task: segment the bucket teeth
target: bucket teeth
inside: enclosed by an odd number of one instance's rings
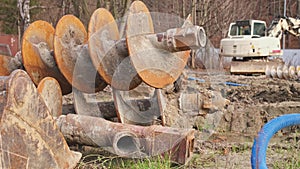
[[[270,78],[271,76],[271,69],[269,65],[266,65],[266,68],[265,73],[266,77]]]
[[[299,64],[296,68],[296,74],[298,79],[300,79],[300,66]]]
[[[277,70],[275,66],[272,66],[271,69],[270,74],[271,72],[271,77],[273,78],[277,78],[278,77],[277,74]]]
[[[289,79],[290,75],[289,74],[289,69],[287,65],[284,65],[282,69],[282,74],[284,79]]]
[[[283,70],[281,65],[280,64],[277,68],[277,75],[279,79],[282,79],[283,77]]]
[[[296,78],[296,70],[295,66],[290,66],[288,71],[289,73],[289,77],[293,79]]]

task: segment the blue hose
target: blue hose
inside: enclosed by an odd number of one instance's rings
[[[300,114],[286,114],[288,115],[283,115],[271,120],[266,124],[265,124],[258,134],[258,135],[254,141],[253,148],[252,146],[251,163],[252,169],[267,169],[266,160],[266,152],[268,144],[273,135],[278,131],[286,127],[297,125],[300,125]]]

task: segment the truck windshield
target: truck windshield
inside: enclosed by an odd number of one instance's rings
[[[239,26],[235,24],[231,26],[230,33],[231,36],[248,35],[251,35],[251,27],[252,26],[248,25]]]

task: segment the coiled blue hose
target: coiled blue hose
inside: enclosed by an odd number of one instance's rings
[[[265,124],[258,134],[258,135],[254,141],[253,148],[252,146],[251,163],[252,169],[267,169],[266,160],[266,152],[268,144],[273,135],[278,131],[286,127],[297,125],[300,125],[300,114],[286,114],[288,115],[283,115],[271,120],[266,124]]]

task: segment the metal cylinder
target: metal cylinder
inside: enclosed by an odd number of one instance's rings
[[[135,157],[137,158],[153,156],[167,153],[172,160],[184,165],[192,157],[194,142],[194,129],[178,129],[154,125],[147,127],[132,125],[128,124],[114,123],[101,118],[71,114],[60,116],[56,121],[56,123],[62,133],[69,143],[78,143],[80,144],[106,148],[116,154],[123,157]]]

